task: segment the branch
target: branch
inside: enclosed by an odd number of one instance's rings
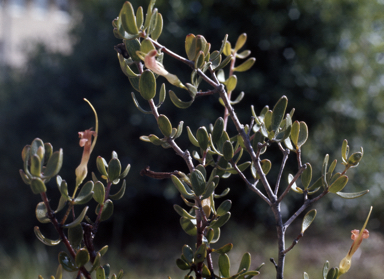
[[[303,233],[300,233],[297,237],[293,242],[290,247],[288,247],[285,251],[284,249],[283,253],[286,254],[296,245],[303,235]]]
[[[292,186],[298,179],[302,173],[306,168],[307,167],[306,165],[302,165],[296,174],[293,179],[289,184],[288,186],[280,197],[279,197],[277,202],[281,202],[283,198],[287,195]]]
[[[261,182],[264,186],[268,196],[271,201],[276,201],[276,195],[274,194],[266,177],[262,170],[260,163],[260,158],[256,154],[253,149],[249,138],[245,132],[244,127],[240,122],[233,108],[230,103],[227,95],[224,89],[224,85],[220,84],[219,87],[220,88],[219,93],[225,105],[228,110],[230,116],[238,132],[243,139],[244,144],[254,163],[258,174],[259,174]]]
[[[272,205],[271,201],[256,187],[257,182],[254,184],[250,183],[245,176],[238,167],[233,161],[232,159],[231,162],[231,163],[240,176],[246,184],[248,187],[250,189],[257,194],[270,206]]]
[[[47,197],[45,193],[46,192],[41,192],[41,197],[46,207],[47,211],[47,215],[51,222],[54,226],[59,235],[61,240],[62,240],[68,251],[71,255],[74,260],[76,256],[76,253],[69,242],[61,226],[58,221],[54,216],[54,212],[51,208]],[[84,277],[88,279],[92,279],[91,276],[84,266],[83,266],[79,268]]]
[[[206,76],[204,72],[199,69],[195,69],[195,63],[177,54],[155,41],[151,38],[146,38],[149,39],[150,39],[152,43],[164,53],[172,57],[177,60],[182,62],[186,64],[193,69],[197,71],[197,72],[202,78],[202,79],[215,88],[216,87],[217,87],[219,83],[216,82],[211,79],[207,76]]]
[[[284,149],[282,150],[283,154],[283,157],[282,162],[278,176],[277,181],[275,187],[274,194],[277,196],[281,180],[282,176],[286,163],[287,160],[290,153],[290,150],[288,149]],[[279,144],[279,147],[281,147],[281,144]]]
[[[285,229],[289,227],[289,226],[304,210],[317,201],[327,194],[328,192],[329,191],[325,190],[320,195],[313,199],[309,200],[309,199],[305,201],[303,205],[291,216],[289,220],[286,221],[284,225]]]

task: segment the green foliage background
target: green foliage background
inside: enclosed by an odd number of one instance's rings
[[[373,217],[370,222],[371,229],[383,231],[384,224],[383,205],[383,174],[384,98],[382,88],[384,84],[383,1],[332,0],[316,1],[252,0],[220,1],[216,0],[184,1],[178,0],[166,1],[158,0],[156,6],[163,15],[165,28],[159,41],[178,53],[184,55],[184,40],[187,33],[202,34],[216,50],[227,32],[233,45],[239,34],[248,33],[247,47],[257,59],[254,69],[239,76],[238,88],[246,93],[244,101],[236,107],[241,120],[246,123],[250,121],[250,104],[254,104],[258,113],[266,105],[273,106],[283,94],[289,98],[288,109],[296,108],[294,119],[307,122],[311,138],[303,149],[304,159],[312,164],[318,172],[325,152],[340,161],[340,149],[343,138],[349,139],[352,153],[363,146],[365,154],[359,168],[345,189],[349,192],[370,188],[371,193],[358,200],[327,199],[316,206],[320,211],[316,222],[325,226],[345,224],[352,218],[364,219],[370,204],[374,206]],[[86,0],[78,4],[82,14],[72,31],[73,51],[71,55],[51,53],[42,45],[38,45],[21,71],[9,69],[7,78],[0,86],[0,175],[1,179],[0,194],[2,200],[0,223],[5,224],[0,231],[0,242],[11,237],[31,239],[33,226],[37,223],[33,212],[38,199],[22,182],[17,171],[22,167],[21,149],[36,137],[52,143],[55,150],[64,148],[64,164],[61,176],[73,186],[75,177],[73,172],[80,161],[82,151],[78,144],[77,133],[94,125],[93,114],[82,98],[89,99],[98,112],[100,120],[99,140],[93,153],[90,169],[96,170],[95,161],[97,154],[109,159],[113,149],[118,153],[123,165],[131,162],[133,170],[129,173],[126,197],[115,205],[115,222],[110,221],[101,228],[99,239],[110,235],[112,230],[117,243],[129,244],[133,240],[158,241],[162,236],[177,237],[180,231],[177,214],[173,211],[172,204],[181,202],[170,181],[159,181],[139,176],[139,171],[148,165],[155,171],[172,171],[180,166],[180,159],[170,152],[139,141],[138,136],[151,133],[159,133],[152,118],[141,114],[134,106],[130,96],[132,88],[120,69],[113,46],[121,42],[113,37],[111,23],[124,1]],[[230,198],[234,201],[232,220],[252,228],[258,225],[274,227],[268,219],[270,212],[255,195],[250,194],[241,181],[231,177],[227,183],[233,185]],[[162,108],[171,109],[172,124],[182,120],[194,130],[215,120],[223,111],[215,96],[197,100],[188,111],[177,110],[168,99]],[[184,65],[175,64],[166,56],[164,64],[169,72],[178,74],[184,70]],[[287,210],[294,210],[296,197],[293,192],[290,196],[292,202],[287,204]],[[52,181],[48,194],[55,201],[56,185]],[[189,147],[186,132],[180,139],[183,149]],[[147,2],[131,1],[135,9],[140,5],[146,9]],[[180,79],[189,79],[188,68],[185,75],[180,74]],[[276,156],[274,166],[278,166],[280,158]],[[172,229],[163,230],[164,225]]]

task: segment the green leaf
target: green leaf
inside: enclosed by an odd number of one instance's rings
[[[323,267],[323,273],[322,271],[323,279],[326,279],[327,273],[328,275],[329,265],[329,261],[326,261]]]
[[[93,191],[94,185],[93,181],[89,181],[83,185],[78,195],[74,200],[75,204],[84,204],[91,200],[93,195]]]
[[[248,57],[251,53],[251,51],[249,50],[245,50],[240,53],[236,53],[236,58],[244,59]]]
[[[252,58],[249,58],[244,62],[240,65],[234,68],[233,71],[242,72],[249,70],[253,65],[255,63],[256,59],[257,58],[250,57]]]
[[[183,260],[179,258],[176,261],[176,265],[182,270],[190,270],[191,268],[189,264]]]
[[[59,262],[66,271],[71,272],[77,271],[78,269],[72,261],[70,257],[64,252],[63,251],[59,253],[58,258]]]
[[[137,29],[141,29],[144,21],[143,8],[140,6],[139,6],[136,12],[136,26],[139,28]]]
[[[160,107],[164,102],[166,98],[166,87],[164,82],[161,86],[159,93],[159,101],[158,105],[156,105],[157,108],[161,108]]]
[[[50,220],[47,216],[47,210],[45,205],[44,202],[39,202],[41,203],[38,203],[35,211],[36,217],[37,218],[39,222],[44,223],[49,223],[50,221]]]
[[[304,217],[302,222],[302,226],[301,233],[304,234],[304,233],[308,228],[311,224],[315,218],[317,213],[316,209],[311,209],[313,210],[308,211]]]
[[[299,187],[298,188],[295,182],[294,182],[291,187],[292,190],[297,193],[302,194],[303,194],[303,190]],[[294,178],[295,177],[291,174],[289,174],[288,177],[288,183],[290,184]]]
[[[195,37],[197,37],[193,34],[189,34],[186,36],[185,43],[185,49],[188,59],[192,61],[194,58],[196,48],[195,41]]]
[[[271,169],[272,163],[271,165],[271,161],[267,159],[264,159],[260,161],[261,167],[262,170],[265,175],[267,175]],[[260,179],[260,175],[258,174],[256,174],[256,179]]]
[[[297,148],[299,148],[307,141],[308,137],[308,128],[305,122],[300,122],[300,131],[298,139]]]
[[[106,276],[104,268],[100,266],[97,270],[96,268],[96,279],[106,279]]]
[[[39,194],[46,191],[47,190],[45,185],[43,181],[38,177],[35,177],[31,178],[31,183],[30,185],[33,193],[35,194]]]
[[[204,192],[201,197],[202,200],[207,198],[211,196],[213,193],[217,185],[213,182],[215,181],[210,181],[212,182],[208,182]]]
[[[100,220],[100,221],[104,221],[108,219],[112,216],[114,208],[113,202],[109,199],[105,201],[101,215]]]
[[[242,33],[238,38],[236,42],[234,50],[236,51],[234,52],[236,52],[243,47],[247,39],[247,35],[246,33]]]
[[[326,279],[336,279],[338,276],[338,268],[331,268],[328,272]]]
[[[30,146],[30,154],[33,155],[37,154],[39,148],[42,147],[44,148],[44,144],[42,140],[38,138],[35,138],[32,142]]]
[[[224,253],[219,256],[219,261],[218,259],[219,265],[219,270],[221,275],[225,278],[230,277],[230,261],[228,255]]]
[[[208,149],[209,145],[209,138],[207,130],[205,127],[201,127],[197,130],[196,137],[200,147],[200,149],[201,147],[204,151]]]
[[[237,104],[243,99],[245,95],[243,91],[241,92],[240,93],[235,100],[231,101],[230,102],[231,105],[233,105]]]
[[[224,197],[230,192],[230,188],[226,188],[221,194],[215,194],[214,198],[215,196],[215,200],[216,199]]]
[[[97,168],[100,173],[101,174],[105,176],[109,176],[108,175],[106,168],[107,166],[108,168],[108,164],[104,158],[100,156],[98,156],[96,160],[96,164]]]
[[[139,84],[140,93],[143,98],[148,101],[154,98],[156,94],[156,80],[154,75],[151,71],[147,69],[141,74]]]
[[[233,247],[233,244],[231,243],[229,243],[227,244],[222,247],[218,249],[214,249],[211,251],[219,254],[222,254],[227,253],[231,251]]]
[[[126,47],[126,49],[129,55],[132,59],[132,60],[136,62],[140,62],[141,60],[139,56],[137,55],[137,51],[140,51],[141,45],[138,39],[133,39],[135,40],[124,40],[124,43]],[[134,75],[135,76],[136,76],[135,72]]]
[[[62,196],[61,196],[59,200],[59,204],[58,204],[57,208],[54,213],[56,214],[57,213],[61,211],[65,206],[68,200],[68,199]]]
[[[227,56],[220,64],[221,56],[218,57],[220,58],[218,62],[220,63],[215,67],[214,66],[214,71],[220,70],[221,69],[228,65],[231,61],[233,57],[233,56],[231,55]],[[214,63],[211,64],[214,65]]]
[[[189,235],[193,236],[197,235],[197,230],[196,226],[190,219],[185,217],[181,217],[180,219],[180,223],[183,230]]]
[[[230,219],[231,215],[231,214],[232,213],[228,212],[227,213],[221,216],[216,220],[211,222],[211,225],[209,227],[213,228],[213,229],[221,227]]]
[[[348,141],[345,139],[342,144],[341,152],[342,158],[343,163],[347,164],[347,158],[349,154],[349,150]]]
[[[312,168],[310,163],[306,163],[306,168],[303,172],[301,176],[301,180],[303,185],[304,190],[306,190],[308,187],[311,181],[312,177]]]
[[[201,244],[197,249],[197,250],[194,256],[194,261],[195,263],[199,263],[204,261],[207,255],[207,249],[206,244]]]
[[[122,198],[124,196],[126,188],[126,180],[123,180],[123,183],[119,191],[116,193],[112,195],[110,193],[109,198],[113,200],[118,200]]]
[[[223,152],[224,158],[228,161],[229,161],[233,158],[234,154],[234,150],[232,145],[230,141],[228,141],[228,140],[224,142],[223,147]]]
[[[176,204],[174,206],[175,211],[182,217],[185,217],[189,219],[196,219],[196,217],[191,215],[192,214],[190,214],[184,209],[180,206]]]
[[[138,109],[141,112],[145,114],[152,114],[152,112],[151,111],[147,111],[142,108],[139,103],[137,99],[136,98],[135,94],[132,92],[131,91],[131,95],[135,105]]]
[[[152,39],[156,41],[160,36],[162,32],[163,28],[163,19],[161,14],[159,13],[157,13],[156,25],[151,34]]]
[[[81,267],[85,265],[85,264],[89,262],[90,258],[90,256],[88,252],[85,248],[82,248],[78,250],[76,254],[75,261],[77,267]]]
[[[41,160],[39,156],[38,155],[34,155],[31,157],[30,166],[30,173],[33,175],[31,176],[40,177],[41,173],[41,169],[42,165],[41,164]]]
[[[182,254],[187,262],[190,264],[194,261],[193,260],[194,256],[193,251],[188,245],[184,245],[182,248]]]
[[[299,121],[295,121],[292,125],[291,131],[291,135],[290,135],[292,143],[296,146],[298,146],[298,141],[300,130],[300,125]]]
[[[233,75],[231,76],[226,80],[224,84],[226,85],[227,91],[228,92],[229,92],[233,91],[236,87],[237,83],[237,79],[236,75]]]
[[[348,177],[346,175],[342,175],[334,182],[329,186],[329,192],[334,193],[340,192],[346,185],[348,181]]]
[[[284,117],[288,101],[287,97],[286,96],[282,96],[276,104],[273,109],[271,123],[271,130],[277,132]]]
[[[131,3],[127,1],[124,4],[119,15],[119,19],[120,17],[122,21],[122,25],[125,31],[133,35],[138,34],[138,29],[136,23],[136,17]]]
[[[100,261],[101,255],[99,251],[98,253],[97,251],[96,256],[92,265],[92,267],[90,271],[88,272],[91,273],[95,270],[100,266]]]
[[[363,156],[363,151],[354,153],[348,158],[347,163],[347,164],[352,166],[355,167],[358,165],[361,160]],[[362,151],[362,148],[361,149]]]
[[[105,199],[105,188],[102,182],[99,181],[94,184],[93,193],[94,191],[93,196],[94,200],[99,204],[103,204]]]
[[[83,239],[83,230],[81,224],[79,224],[69,229],[68,230],[68,239],[71,245],[74,249],[76,249],[80,246]]]
[[[157,123],[160,130],[165,137],[169,137],[171,135],[172,131],[172,125],[168,118],[165,115],[161,114],[160,114],[157,120]]]
[[[113,184],[117,184],[119,182],[119,178],[121,174],[121,169],[122,169],[120,161],[118,158],[113,158],[109,161],[108,168],[108,177],[109,181],[113,182]]]
[[[63,268],[61,264],[59,264],[58,269],[57,267],[55,278],[53,279],[62,279],[63,275]]]
[[[150,23],[151,18],[153,9],[155,4],[156,0],[151,0],[149,5],[148,6],[145,20],[144,25],[144,30],[148,28]]]
[[[68,224],[63,225],[62,227],[65,228],[72,228],[76,226],[81,223],[84,218],[89,207],[88,206],[84,208],[79,216],[72,222]]]
[[[172,90],[169,90],[169,95],[172,102],[175,106],[181,109],[185,109],[191,106],[194,101],[194,97],[191,101],[187,102],[181,101]]]
[[[147,35],[150,35],[156,27],[157,23],[157,19],[158,9],[156,8],[154,8],[152,12],[152,13],[149,26],[148,27]]]
[[[124,179],[128,174],[130,170],[131,166],[129,163],[127,166],[121,174],[120,173],[119,179]]]
[[[152,42],[150,41],[152,40],[146,39],[141,42],[140,51],[146,54],[150,52],[151,51],[156,49]]]
[[[102,247],[99,251],[99,253],[102,255],[100,256],[104,256],[108,250],[108,245],[106,245]]]
[[[195,69],[199,69],[203,67],[204,66],[205,58],[204,52],[201,50],[200,50],[197,55],[197,58],[196,56],[194,67],[195,65]]]
[[[35,234],[38,239],[43,243],[48,246],[53,246],[58,245],[61,241],[61,239],[56,240],[52,240],[45,237],[41,232],[38,226],[35,226],[34,229]]]
[[[223,201],[217,209],[217,215],[220,216],[225,215],[231,208],[232,204],[231,200],[226,200],[224,201]]]
[[[247,271],[248,271],[250,267],[251,263],[251,257],[250,253],[245,253],[242,258],[239,266],[238,273],[242,271],[244,268],[246,272]]]
[[[192,188],[194,191],[196,196],[198,196],[202,195],[205,190],[206,182],[203,174],[197,169],[193,170],[195,171],[192,171],[190,178],[192,186]]]
[[[172,182],[173,182],[175,186],[182,195],[186,198],[194,198],[195,196],[193,192],[189,189],[189,191],[187,191],[187,189],[183,183],[179,180],[179,178],[174,175],[171,175]]]
[[[351,193],[337,192],[335,193],[339,196],[345,199],[353,199],[358,198],[368,193],[370,191],[368,190],[363,190],[365,191]]]
[[[218,144],[217,143],[220,139],[224,131],[224,121],[222,117],[219,117],[215,122],[214,126],[213,127],[212,136],[212,140],[214,144]]]
[[[62,166],[63,160],[63,150],[61,149],[58,151],[54,152],[48,161],[46,167],[44,171],[44,177],[50,178],[53,177],[58,174]]]

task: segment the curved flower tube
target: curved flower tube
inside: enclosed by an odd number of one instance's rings
[[[351,265],[351,260],[353,255],[362,243],[362,240],[369,237],[369,231],[365,228],[367,224],[371,214],[372,210],[372,205],[369,212],[369,213],[363,226],[361,230],[352,230],[351,233],[352,233],[351,238],[354,241],[348,253],[344,259],[340,262],[339,267],[339,273],[338,278],[349,270]]]
[[[84,148],[83,151],[82,158],[80,164],[76,169],[75,171],[76,177],[76,187],[74,192],[74,196],[75,194],[79,185],[81,184],[87,175],[88,170],[87,169],[87,165],[90,158],[91,153],[96,143],[98,130],[98,117],[96,112],[94,108],[90,102],[86,99],[84,99],[90,106],[95,114],[96,130],[92,132],[92,128],[84,131],[85,132],[78,132],[80,140],[79,145]],[[92,140],[92,135],[94,138],[93,142]]]
[[[181,82],[176,75],[174,75],[170,73],[164,68],[163,64],[159,63],[156,59],[157,51],[155,50],[151,50],[145,55],[144,60],[145,67],[157,74],[165,77],[168,81],[170,83],[176,86],[187,90],[187,89]]]

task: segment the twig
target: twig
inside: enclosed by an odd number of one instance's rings
[[[300,233],[297,237],[293,242],[290,247],[288,247],[285,251],[284,249],[283,253],[286,254],[296,245],[303,235],[303,233]]]
[[[275,187],[274,194],[277,196],[281,180],[282,176],[287,160],[290,153],[290,150],[288,149],[284,149],[283,152],[283,157],[279,173],[277,179],[277,181]]]

